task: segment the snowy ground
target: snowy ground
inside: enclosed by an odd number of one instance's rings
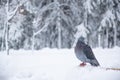
[[[56,49],[50,49],[46,48],[39,51],[33,51],[35,52],[30,51],[26,51],[22,50],[17,51],[11,50],[9,56],[6,55],[5,52],[0,52],[0,80],[120,80],[120,71],[110,70],[106,70],[99,67],[98,68],[92,67],[89,65],[85,67],[80,67],[78,66],[80,62],[80,61],[76,59],[73,48],[72,50],[64,49],[60,50]],[[95,55],[100,63],[102,67],[109,67],[120,68],[120,48],[116,47],[117,48],[109,49],[103,49],[99,48],[93,49]]]

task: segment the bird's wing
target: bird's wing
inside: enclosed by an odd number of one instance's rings
[[[95,57],[91,48],[89,47],[91,46],[85,45],[83,49],[84,54],[85,54],[88,59],[95,59]]]

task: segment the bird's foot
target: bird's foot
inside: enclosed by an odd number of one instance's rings
[[[86,66],[86,62],[85,64],[84,62],[80,64],[80,67],[82,67]]]

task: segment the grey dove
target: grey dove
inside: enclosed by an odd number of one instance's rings
[[[85,45],[84,38],[85,37],[80,37],[77,42],[76,46],[75,47],[75,54],[78,59],[82,61],[83,62],[79,65],[81,66],[85,66],[87,62],[88,63],[89,63],[93,66],[99,66],[100,65],[93,53],[93,52],[90,46],[86,44]]]

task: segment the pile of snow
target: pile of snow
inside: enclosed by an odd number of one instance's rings
[[[46,48],[38,51],[30,51],[20,50],[18,51],[12,50],[11,49],[9,57],[5,52],[0,52],[0,80],[120,80],[120,71],[110,70],[103,69],[100,67],[93,67],[88,64],[88,66],[83,67],[79,67],[80,61],[76,58],[74,53],[74,49],[64,49],[60,50],[56,49],[50,49]],[[120,68],[120,48],[118,47],[116,47],[112,49],[105,49],[99,48],[93,49],[95,55],[102,67],[109,67],[116,68]]]

